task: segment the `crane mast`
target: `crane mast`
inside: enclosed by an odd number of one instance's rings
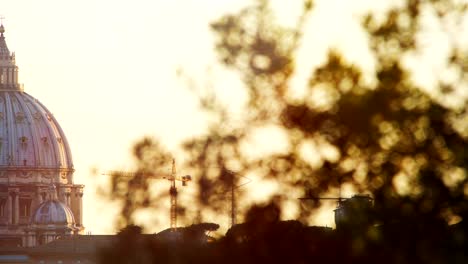
[[[178,194],[176,186],[176,181],[182,181],[182,186],[186,186],[188,181],[191,181],[191,176],[189,175],[181,176],[177,176],[176,166],[175,163],[175,159],[172,159],[172,169],[170,174],[164,173],[153,173],[143,175],[149,178],[160,179],[165,179],[170,181],[170,187],[169,191],[170,197],[170,227],[172,231],[175,231],[177,227],[177,198]],[[103,173],[103,175],[112,175],[119,174],[128,177],[132,177],[137,174],[133,172],[115,171],[111,171],[106,173]]]
[[[172,231],[174,231],[177,227],[177,190],[175,182],[176,174],[175,159],[173,159],[172,165],[171,180],[170,178],[171,183],[170,192],[169,190],[170,196],[170,226]]]
[[[227,170],[227,173],[230,174],[230,190],[227,192],[230,192],[231,204],[231,213],[230,217],[231,223],[231,227],[237,224],[236,218],[237,212],[237,206],[236,189],[237,189],[245,185],[251,183],[249,182],[253,181],[245,176],[240,176],[240,178],[243,178],[247,180],[247,181],[238,185],[236,185],[236,175],[233,171]]]
[[[234,179],[233,177],[231,184],[231,226],[232,228],[235,224],[236,226],[236,218],[237,210],[236,206],[235,191]]]

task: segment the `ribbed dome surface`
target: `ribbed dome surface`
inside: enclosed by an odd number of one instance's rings
[[[33,247],[43,243],[48,243],[60,237],[82,233],[84,229],[83,222],[83,184],[74,184],[73,177],[74,172],[70,148],[64,133],[57,121],[48,109],[35,98],[24,92],[23,85],[19,83],[19,69],[16,64],[14,53],[10,53],[5,40],[5,29],[0,22],[0,240],[8,237],[9,241],[22,241],[22,246]],[[46,190],[48,185],[54,189]]]
[[[24,92],[20,91],[4,91],[0,90],[0,170],[2,167],[65,168],[73,168],[71,153],[68,143],[63,132],[58,123],[50,112],[36,99]]]
[[[40,205],[36,210],[33,216],[32,223],[38,225],[75,225],[75,222],[73,214],[70,208],[66,205],[56,200],[48,200]]]

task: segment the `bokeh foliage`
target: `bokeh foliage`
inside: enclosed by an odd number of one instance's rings
[[[447,99],[456,91],[467,88],[467,51],[456,39],[450,42],[451,50],[447,57],[446,67],[459,74],[450,81],[440,78],[432,92],[418,85],[412,78],[414,72],[404,62],[407,57],[418,53],[423,48],[419,37],[423,28],[423,12],[433,12],[440,23],[448,29],[455,24],[459,29],[466,14],[466,4],[455,1],[407,1],[388,9],[383,17],[370,13],[361,16],[362,26],[369,36],[369,50],[375,61],[375,69],[366,76],[361,68],[352,64],[337,49],[331,49],[327,61],[310,73],[306,95],[298,99],[291,96],[291,80],[296,73],[296,58],[308,16],[314,8],[310,1],[304,1],[303,13],[298,17],[296,28],[286,28],[277,24],[268,1],[259,1],[235,14],[225,15],[211,25],[217,36],[216,46],[221,62],[238,74],[248,92],[244,124],[233,129],[214,127],[206,137],[197,138],[185,143],[185,148],[190,154],[190,166],[201,171],[197,177],[208,192],[211,185],[204,182],[224,179],[222,171],[214,178],[203,169],[213,165],[243,173],[253,170],[278,181],[284,186],[293,186],[302,189],[305,195],[320,196],[341,185],[351,185],[356,192],[369,192],[374,196],[376,207],[382,210],[379,221],[389,221],[387,210],[399,208],[399,200],[411,201],[411,213],[420,213],[442,218],[446,223],[464,219],[467,208],[465,198],[468,193],[466,148],[468,130],[461,123],[466,119],[467,109],[466,98],[461,99],[462,103],[452,104]],[[247,158],[240,148],[246,139],[256,128],[270,125],[278,127],[287,135],[289,147],[280,154],[266,155],[254,160]],[[310,163],[302,150],[310,142],[326,146],[335,152],[334,158],[325,158],[320,167]],[[229,112],[216,101],[201,99],[203,108],[219,115],[219,119],[229,123]],[[201,201],[207,205],[212,203],[207,196],[201,196]],[[398,217],[404,211],[390,214]]]
[[[442,262],[450,256],[452,263],[463,259],[463,253],[446,253],[465,247],[468,240],[466,225],[468,214],[468,180],[467,176],[468,156],[467,98],[459,90],[468,89],[468,51],[457,38],[466,19],[467,5],[462,1],[406,0],[382,13],[369,12],[360,16],[362,28],[367,34],[369,51],[376,65],[369,72],[349,62],[339,49],[330,49],[326,62],[311,71],[305,94],[302,98],[292,97],[292,80],[297,73],[297,58],[307,20],[314,8],[312,1],[305,0],[295,27],[287,28],[278,23],[268,1],[259,0],[239,12],[223,16],[210,25],[216,36],[216,48],[221,64],[238,75],[248,95],[242,122],[232,126],[218,125],[232,121],[228,108],[216,98],[216,91],[199,93],[200,106],[217,118],[207,134],[184,142],[182,147],[188,155],[187,165],[199,187],[199,205],[205,210],[219,211],[226,206],[226,199],[219,199],[217,194],[238,180],[230,171],[238,175],[254,172],[260,176],[280,182],[284,190],[300,190],[304,196],[319,197],[343,185],[351,186],[356,193],[370,193],[374,199],[374,210],[369,215],[373,224],[343,235],[350,244],[333,244],[358,259],[392,255],[387,262],[411,261],[423,263]],[[444,66],[452,73],[453,79],[439,78],[430,90],[414,81],[415,70],[406,65],[407,58],[421,53],[424,47],[424,17],[428,12],[434,15],[449,40],[450,49]],[[265,155],[260,158],[250,159],[243,149],[244,143],[256,128],[274,126],[287,135],[288,146],[283,152]],[[311,145],[315,146],[316,155],[321,155],[320,147],[333,151],[332,157],[324,157],[319,165],[312,164],[303,150]],[[301,212],[301,217],[309,212]]]
[[[161,203],[161,200],[169,200],[169,192],[159,193],[155,193],[151,188],[156,180],[161,181],[165,179],[157,175],[163,173],[170,174],[170,163],[172,156],[154,139],[148,137],[142,139],[134,145],[132,152],[137,170],[135,172],[119,171],[112,171],[107,173],[110,178],[110,183],[109,188],[102,190],[103,195],[108,198],[119,203],[120,211],[116,220],[115,224],[118,229],[137,224],[136,219],[138,212],[146,209],[153,213],[157,210],[160,210],[166,207]]]

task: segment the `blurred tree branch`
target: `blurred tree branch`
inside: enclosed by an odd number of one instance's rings
[[[370,192],[374,199],[374,209],[369,218],[373,224],[350,233],[338,233],[333,237],[323,230],[315,231],[327,244],[341,250],[341,256],[326,255],[335,260],[375,260],[379,258],[387,263],[405,262],[422,263],[466,260],[459,249],[464,248],[468,240],[466,221],[468,217],[468,154],[467,97],[463,90],[467,88],[467,71],[468,51],[454,30],[462,31],[468,5],[461,1],[407,0],[390,8],[382,17],[369,12],[360,17],[362,28],[367,32],[369,51],[375,61],[375,67],[370,74],[347,60],[340,50],[330,49],[326,62],[309,73],[305,96],[292,99],[291,80],[297,73],[297,57],[309,15],[313,9],[312,1],[305,1],[294,29],[279,25],[267,0],[258,0],[237,13],[225,15],[210,25],[216,35],[216,49],[221,63],[238,75],[248,93],[242,122],[221,127],[220,123],[234,123],[227,108],[217,99],[217,89],[206,91],[194,90],[198,96],[201,108],[217,117],[207,134],[188,140],[181,145],[188,156],[187,166],[199,186],[198,203],[204,210],[222,211],[227,204],[218,194],[233,184],[238,184],[231,171],[241,175],[251,172],[280,183],[284,190],[299,190],[310,197],[318,197],[342,185],[351,186],[356,193]],[[267,238],[280,231],[295,230],[294,236],[312,244],[309,238],[303,236],[304,227],[297,222],[279,223],[280,203],[276,202],[264,207],[253,207],[246,216],[247,224],[232,231],[218,245],[217,257],[241,255],[230,260],[275,260],[261,249],[283,245]],[[425,47],[424,17],[432,15],[449,41],[450,51],[444,66],[451,74],[452,78],[445,78],[443,74],[437,75],[433,91],[420,86],[414,79],[415,72],[406,62],[409,57],[422,54]],[[112,182],[114,199],[123,201],[121,226],[131,223],[135,210],[151,205],[147,180],[139,176],[123,180],[117,176]],[[243,147],[256,128],[274,126],[287,136],[287,146],[282,153],[266,154],[259,158],[250,158]],[[146,140],[136,145],[134,154],[138,162],[138,172],[144,173],[163,166],[170,156],[155,143]],[[321,255],[310,248],[300,248],[308,260]],[[310,162],[310,155],[317,155],[322,162],[315,164]],[[245,233],[253,227],[263,232],[256,234]],[[255,247],[255,257],[245,258]],[[250,239],[256,240],[253,244],[241,244]],[[300,218],[308,213],[301,212]]]

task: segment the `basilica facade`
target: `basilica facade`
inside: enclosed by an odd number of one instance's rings
[[[49,110],[35,98],[25,92],[22,85],[18,81],[18,68],[15,62],[15,54],[9,51],[4,37],[5,30],[2,24],[0,30],[0,245],[31,247],[44,244],[59,238],[82,233],[84,229],[82,219],[83,215],[82,210],[83,185],[74,183],[73,175],[74,171],[71,151],[65,135],[57,121]]]

